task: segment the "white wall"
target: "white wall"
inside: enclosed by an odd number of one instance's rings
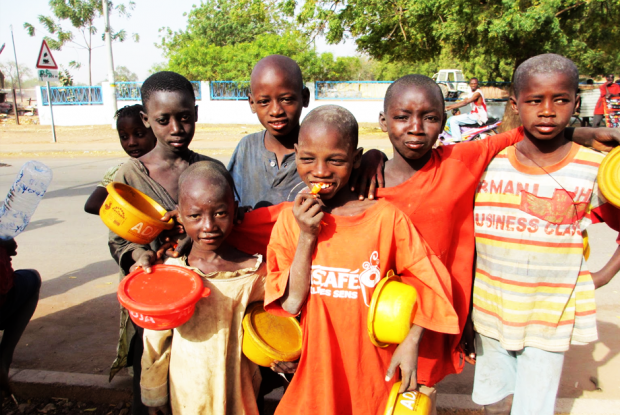
[[[247,101],[210,100],[210,90],[208,82],[201,82],[201,99],[196,102],[198,106],[198,123],[209,124],[258,124],[258,119],[251,111]],[[61,126],[100,125],[111,124],[113,120],[113,110],[109,102],[109,83],[103,83],[102,88],[103,105],[57,105],[53,106],[55,124]],[[340,105],[351,111],[359,122],[372,123],[378,122],[378,117],[383,108],[383,100],[377,100],[327,99],[315,100],[314,83],[307,83],[310,93],[310,100],[309,107],[302,112],[302,119],[310,110],[323,105]],[[41,96],[40,89],[37,88],[37,103],[41,125],[51,125],[49,106],[43,106]],[[502,118],[505,102],[487,104],[490,116],[497,118]],[[140,103],[139,101],[117,101],[117,108]],[[468,106],[462,109],[463,114],[469,110]]]

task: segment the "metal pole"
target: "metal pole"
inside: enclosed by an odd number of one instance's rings
[[[51,121],[53,137],[53,142],[56,143],[57,141],[56,137],[54,121],[52,105],[52,99],[49,81],[46,81],[47,92],[48,98],[48,102],[50,109]]]
[[[18,81],[21,101],[23,102],[23,96],[19,71],[17,59],[13,33],[13,29],[12,25],[10,25],[12,40],[13,45],[15,62],[17,74]]]
[[[112,110],[112,128],[116,128],[113,118],[117,110],[116,90],[114,68],[111,37],[109,18],[108,0],[102,0],[102,4],[105,28],[105,44],[108,57],[107,61],[108,65],[108,82],[110,82],[108,96]]]
[[[13,108],[15,113],[16,119],[16,124],[19,125],[20,125],[19,120],[19,116],[16,101],[16,97],[15,88],[12,89],[13,99]]]

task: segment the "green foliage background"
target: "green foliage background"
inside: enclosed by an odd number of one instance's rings
[[[466,77],[474,76],[486,81],[509,81],[516,65],[529,57],[548,52],[560,53],[574,60],[582,73],[593,76],[620,71],[620,0],[358,0],[308,0],[298,3],[294,0],[206,0],[189,12],[187,29],[176,32],[163,28],[164,37],[160,45],[169,61],[163,67],[181,73],[193,80],[248,80],[253,66],[262,57],[272,54],[284,54],[299,62],[306,81],[321,80],[392,80],[409,73],[420,73],[431,76],[440,69],[462,69]],[[330,43],[337,43],[346,38],[354,38],[361,56],[336,58],[330,53],[317,54],[313,39],[323,34]]]

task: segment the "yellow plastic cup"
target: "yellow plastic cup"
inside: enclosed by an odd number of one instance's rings
[[[417,292],[413,286],[402,283],[400,278],[391,269],[377,285],[374,290],[367,318],[367,329],[371,341],[375,346],[383,348],[393,344],[400,344],[407,336],[412,326],[416,310]]]
[[[128,185],[116,182],[112,182],[105,187],[109,194],[100,209],[99,215],[106,226],[112,231],[124,239],[139,244],[149,244],[165,229],[172,229],[175,223],[172,219],[166,223],[159,220],[167,211],[150,197]]]
[[[248,359],[260,366],[269,367],[274,361],[294,361],[298,359],[301,353],[302,343],[302,333],[300,325],[295,318],[279,317],[266,312],[263,307],[263,303],[253,303],[248,307],[242,323],[244,331],[242,350]]]
[[[431,413],[432,405],[431,399],[429,397],[418,391],[407,392],[400,394],[398,392],[401,385],[401,381],[397,381],[393,386],[389,395],[384,415],[428,415]]]
[[[597,178],[598,185],[602,195],[614,206],[620,208],[620,147],[616,147],[605,157],[599,167]]]

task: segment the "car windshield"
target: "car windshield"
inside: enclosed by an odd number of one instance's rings
[[[465,79],[462,72],[458,71],[457,73],[456,71],[456,79],[458,82],[465,81]]]

